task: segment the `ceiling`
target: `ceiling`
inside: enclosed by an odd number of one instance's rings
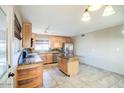
[[[44,34],[44,31],[47,29],[48,33],[45,34],[49,34],[65,36],[73,36],[90,32],[106,28],[117,25],[122,24],[124,23],[124,6],[122,5],[117,5],[113,6],[113,7],[116,12],[116,14],[107,17],[103,17],[102,14],[105,7],[103,6],[100,10],[92,12],[90,12],[91,18],[91,20],[86,22],[81,21],[81,16],[87,6],[85,5],[20,5],[22,6],[17,6],[17,7],[21,13],[23,18],[23,21],[30,21],[32,24],[32,31],[35,33],[39,33]],[[48,29],[46,28],[48,27]]]

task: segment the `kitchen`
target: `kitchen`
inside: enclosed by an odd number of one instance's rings
[[[93,5],[75,5],[55,6],[48,5],[44,6],[40,5],[36,6],[31,5],[29,6],[18,5],[8,6],[0,6],[0,47],[1,45],[0,54],[0,87],[23,88],[77,88],[96,88],[100,87],[104,88],[117,87],[124,87],[124,69],[123,67],[124,63],[123,59],[124,51],[124,17],[124,10],[123,5],[103,5],[97,10],[91,12],[90,8],[93,9]],[[85,19],[85,14],[92,15]],[[108,13],[103,13],[107,10],[112,10]],[[84,14],[83,17],[79,15]],[[98,24],[102,22],[104,24]]]
[[[22,24],[22,33],[23,33],[22,37],[22,41],[23,49],[21,54],[19,58],[17,70],[17,75],[16,73],[17,78],[16,83],[16,87],[20,88],[23,87],[42,87],[43,85],[43,78],[46,78],[43,76],[44,70],[44,65],[53,64],[58,64],[58,68],[59,68],[61,72],[68,76],[72,76],[77,74],[78,72],[78,68],[79,62],[77,57],[75,56],[74,55],[73,45],[73,41],[71,37],[58,36],[50,35],[44,35],[40,34],[32,33],[32,23],[26,22]],[[36,75],[37,72],[38,75]],[[30,82],[27,81],[29,80]],[[40,74],[41,72],[41,76]],[[35,73],[34,72],[35,70]]]

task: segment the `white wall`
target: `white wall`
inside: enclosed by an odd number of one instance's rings
[[[49,36],[47,35],[37,34],[33,34],[35,35],[35,39],[38,40],[49,40]]]
[[[124,25],[120,25],[120,26],[113,27],[102,30],[97,31],[88,33],[83,37],[79,36],[74,37],[75,49],[75,53],[80,56],[80,62],[82,62],[91,65],[108,70],[114,72],[119,73],[124,75],[124,34],[122,34],[122,32],[124,29]]]

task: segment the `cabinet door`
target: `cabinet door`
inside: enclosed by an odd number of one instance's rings
[[[62,59],[62,66],[63,72],[67,74],[67,59]]]
[[[23,48],[27,48],[31,47],[31,41],[32,31],[32,27],[31,23],[23,23],[22,31],[23,33]]]
[[[47,63],[52,63],[52,53],[48,53],[47,56]]]
[[[70,37],[67,37],[66,39],[66,43],[72,43],[72,41]]]
[[[62,67],[62,62],[60,57],[58,57],[58,66],[60,70]]]
[[[41,55],[41,59],[45,62],[42,63],[46,64],[47,62],[47,55],[42,53]]]

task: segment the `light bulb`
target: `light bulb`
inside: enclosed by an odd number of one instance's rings
[[[89,5],[89,6],[88,10],[91,11],[95,11],[101,8],[103,6],[101,5]]]
[[[82,17],[82,21],[89,21],[90,20],[90,16],[87,10],[86,9]]]
[[[124,30],[120,33],[124,34]]]
[[[111,5],[106,5],[106,7],[105,8],[102,16],[109,16],[114,14],[115,12]]]

